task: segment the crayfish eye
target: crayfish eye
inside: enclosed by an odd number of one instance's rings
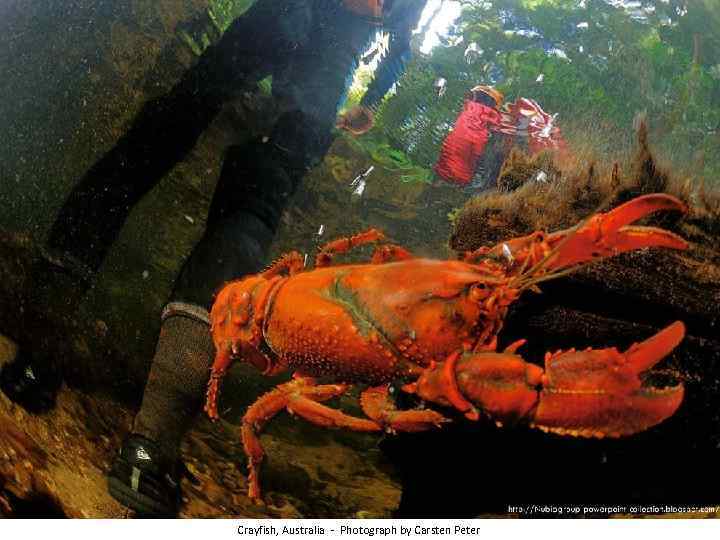
[[[469,299],[475,302],[479,302],[485,299],[489,296],[490,292],[489,288],[483,283],[479,283],[472,286],[469,293]]]

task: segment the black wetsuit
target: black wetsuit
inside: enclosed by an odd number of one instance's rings
[[[258,0],[244,15],[235,20],[216,45],[211,46],[168,94],[147,103],[117,145],[94,165],[74,189],[59,214],[49,236],[49,247],[66,253],[85,264],[92,271],[97,270],[133,206],[195,145],[196,141],[219,112],[224,103],[267,76],[272,74],[272,91],[285,110],[276,123],[268,140],[229,148],[209,213],[206,233],[184,265],[170,300],[190,303],[207,308],[214,291],[225,281],[258,270],[265,262],[265,252],[278,225],[280,215],[303,175],[321,160],[331,144],[338,106],[345,94],[358,59],[378,29],[378,25],[346,10],[340,0]],[[378,103],[400,76],[410,52],[410,38],[424,8],[425,0],[398,0],[387,2],[391,46],[361,104],[371,107]]]

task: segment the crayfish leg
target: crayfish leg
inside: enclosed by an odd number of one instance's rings
[[[208,416],[212,420],[217,420],[219,417],[217,410],[217,400],[219,392],[219,386],[222,379],[226,373],[227,369],[232,361],[231,349],[229,343],[224,346],[219,348],[213,365],[211,371],[206,393],[206,401],[204,409]]]
[[[418,432],[436,428],[450,420],[438,413],[429,409],[419,410],[401,410],[396,407],[389,394],[388,384],[370,388],[362,392],[360,400],[361,406],[367,416],[390,432]]]
[[[314,385],[311,378],[298,377],[287,383],[280,385],[262,396],[251,405],[242,419],[241,436],[244,450],[248,458],[248,471],[249,497],[257,501],[261,500],[261,493],[259,475],[260,466],[264,458],[264,451],[260,443],[259,434],[267,422],[284,409],[303,418],[311,423],[325,427],[345,428],[357,431],[372,432],[379,431],[383,428],[371,420],[353,417],[337,410],[318,403],[344,394],[348,387],[340,384]]]
[[[337,254],[345,253],[356,247],[383,240],[385,237],[382,231],[373,228],[350,237],[343,237],[327,243],[320,248],[315,260],[315,268],[331,266],[333,257]]]
[[[388,244],[386,245],[378,246],[375,250],[372,256],[371,261],[372,264],[385,264],[387,263],[413,259],[414,257],[410,251],[401,246],[393,244]]]
[[[283,274],[294,275],[300,272],[304,269],[304,258],[298,251],[293,251],[283,255],[273,263],[260,274],[263,278],[269,279]]]

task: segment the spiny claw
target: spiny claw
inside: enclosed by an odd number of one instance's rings
[[[678,321],[641,343],[633,345],[623,353],[614,348],[560,353],[548,356],[538,405],[532,417],[532,426],[562,435],[593,437],[616,437],[634,434],[654,426],[674,414],[683,400],[684,390],[682,384],[666,388],[643,386],[640,374],[653,366],[670,353],[678,345],[685,335],[684,323]]]
[[[616,255],[624,252],[647,247],[662,247],[674,249],[685,249],[689,246],[686,241],[674,233],[655,227],[634,226],[630,224],[654,212],[664,210],[687,212],[687,206],[674,196],[659,193],[644,195],[631,200],[610,211],[594,215],[577,229],[570,229],[553,233],[546,238],[550,248],[558,248],[558,252],[546,267],[555,270],[580,263]]]

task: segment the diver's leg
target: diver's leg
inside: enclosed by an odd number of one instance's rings
[[[293,0],[282,5],[268,0],[261,0],[232,24],[217,43],[208,48],[197,62],[167,94],[146,103],[117,144],[91,168],[72,191],[60,211],[50,232],[48,244],[58,255],[80,263],[90,271],[96,271],[127,218],[130,210],[176,163],[183,159],[221,109],[223,103],[271,72],[273,67],[287,62],[287,56],[304,41],[303,28],[307,27],[308,15],[302,11],[307,1]]]
[[[178,457],[180,439],[190,426],[190,419],[200,410],[213,356],[209,325],[195,315],[202,313],[205,318],[215,292],[227,281],[262,270],[267,261],[268,251],[284,209],[305,173],[321,159],[331,143],[337,104],[345,87],[345,80],[350,66],[346,65],[343,73],[333,75],[336,84],[324,87],[316,81],[314,103],[321,103],[318,108],[305,109],[304,102],[290,101],[289,111],[281,116],[268,140],[252,142],[242,147],[233,147],[228,150],[209,214],[206,232],[183,266],[166,309],[159,342],[140,411],[136,419],[134,436],[162,444],[162,455]],[[300,79],[299,86],[307,79],[307,73],[286,63],[283,68],[274,70],[273,88],[286,88],[290,73]],[[192,354],[184,355],[178,362],[175,343],[181,340],[180,332],[193,337]],[[302,2],[294,1],[282,4],[293,8],[302,21],[307,15]],[[110,476],[126,487],[130,479],[114,466]],[[135,500],[111,489],[112,494],[128,506],[135,507]],[[189,321],[182,330],[168,326],[172,319],[183,317]],[[192,374],[192,381],[177,373],[183,369]],[[173,391],[167,390],[180,386],[184,388]],[[124,461],[122,453],[117,462]],[[184,367],[192,362],[193,368]]]
[[[144,512],[153,511],[147,504],[147,493],[167,506],[172,501],[177,488],[160,482],[153,469],[136,473],[148,477],[146,493],[136,484],[134,490],[131,477],[133,448],[140,444],[155,451],[157,463],[177,463],[180,442],[201,407],[214,351],[208,319],[208,310],[214,293],[225,282],[243,275],[261,271],[267,262],[268,251],[283,210],[296,185],[272,155],[258,153],[256,145],[229,148],[212,205],[206,232],[183,266],[169,302],[164,311],[160,334],[141,408],[136,418],[133,433],[126,442],[109,476],[111,494],[125,505]],[[157,485],[166,487],[158,492]]]
[[[233,188],[246,188],[245,182],[236,175],[242,168],[238,162],[248,158],[235,147],[228,151],[212,204],[206,232],[183,266],[169,302],[162,314],[161,330],[141,406],[133,427],[133,434],[125,441],[108,477],[110,493],[123,504],[139,512],[156,514],[153,504],[162,506],[165,513],[172,514],[178,507],[178,487],[164,480],[166,473],[175,483],[179,481],[176,468],[181,440],[201,408],[214,350],[210,332],[208,308],[215,290],[225,281],[243,274],[259,272],[264,265],[274,229],[261,218],[262,208],[279,219],[281,209],[271,209],[271,197],[264,191],[275,192],[271,182],[254,184],[252,189],[242,189],[245,200],[236,199]],[[153,468],[140,467],[134,458],[137,447],[142,447],[152,458]],[[233,202],[239,205],[238,212],[232,213]],[[133,474],[141,479],[133,481]],[[284,205],[284,200],[275,203]]]
[[[276,97],[290,104],[289,110],[280,116],[268,138],[229,148],[226,154],[222,172],[209,212],[206,232],[184,265],[174,287],[168,309],[182,311],[186,306],[208,310],[214,295],[224,283],[262,270],[267,261],[268,250],[279,225],[282,214],[304,175],[323,158],[332,141],[337,105],[345,89],[350,64],[330,64],[340,71],[328,71],[324,55],[317,55],[313,71],[297,70],[296,65],[306,65],[301,61],[275,69],[273,81]],[[155,434],[174,423],[180,431],[187,429],[187,424],[174,420],[175,404],[164,399],[166,415],[157,415],[153,421]],[[208,370],[211,364],[212,354],[198,359]],[[138,416],[146,426],[151,423],[144,415],[145,405]],[[145,400],[155,400],[149,387],[145,394]],[[295,74],[300,81],[293,84],[286,77]],[[201,401],[197,400],[188,409],[199,410]],[[151,428],[145,434],[151,438],[154,434]],[[208,376],[197,383],[205,386]],[[343,58],[353,58],[347,52]],[[153,362],[163,361],[157,356]]]
[[[48,243],[59,259],[79,260],[90,273],[97,270],[124,223],[133,205],[159,181],[194,145],[200,135],[219,112],[222,104],[221,96],[204,85],[202,80],[217,68],[209,63],[210,55],[202,58],[169,93],[145,104],[129,129],[112,149],[93,165],[68,196],[50,231]]]
[[[52,407],[59,377],[64,370],[60,362],[64,354],[57,349],[62,346],[62,336],[68,332],[60,328],[62,321],[73,319],[74,310],[92,282],[92,278],[123,224],[131,208],[193,145],[200,134],[219,111],[222,101],[221,94],[203,83],[213,75],[218,78],[214,52],[203,57],[168,94],[145,105],[128,131],[110,151],[92,167],[70,194],[51,229],[47,246],[40,249],[41,255],[36,257],[29,272],[33,285],[27,302],[28,310],[18,338],[21,351],[13,363],[3,368],[0,378],[0,387],[9,398],[33,412],[41,412]],[[36,339],[41,337],[47,341],[51,333],[57,334],[56,346],[40,346]]]
[[[120,455],[109,476],[110,493],[126,506],[146,512],[153,512],[146,499],[148,494],[168,507],[178,489],[157,478],[156,470],[167,470],[167,464],[178,462],[180,442],[201,407],[214,352],[208,321],[208,310],[214,294],[224,282],[244,275],[261,271],[268,260],[268,251],[284,209],[295,189],[305,168],[274,145],[257,142],[241,147],[232,147],[228,151],[211,207],[206,232],[182,268],[169,302],[164,311],[160,335],[140,410],[136,418],[133,433],[124,444]],[[134,449],[140,446],[161,465],[143,472],[133,460]],[[135,475],[148,476],[144,493],[138,482],[132,483],[133,466],[139,470]],[[294,125],[297,118],[287,117]]]
[[[164,355],[159,343],[141,409],[136,420],[136,430],[151,439],[162,435],[169,444],[167,451],[176,452],[182,434],[190,422],[178,421],[178,411],[182,411],[181,420],[189,419],[199,411],[208,377],[213,351],[208,322],[208,311],[214,295],[224,283],[242,276],[259,272],[264,268],[268,258],[268,252],[283,211],[295,190],[299,177],[289,175],[285,167],[283,153],[262,143],[228,148],[222,172],[211,205],[206,232],[183,266],[165,311],[162,329],[175,317],[189,313],[195,321],[198,354],[179,363],[175,355]],[[157,389],[172,387],[182,381],[172,380],[171,373],[191,361],[198,365],[191,371],[198,375],[191,385],[187,380],[182,380],[183,394],[176,399],[167,399],[166,390],[155,392],[153,381],[158,380]],[[160,341],[180,339],[171,332],[161,332]],[[160,377],[152,377],[156,366],[163,373],[167,364],[167,372]],[[170,437],[164,435],[169,431],[178,430]],[[161,408],[165,414],[157,414]],[[193,391],[185,393],[191,386]]]
[[[303,39],[298,30],[307,26],[302,9],[294,9],[296,23],[292,30],[272,32],[284,8],[273,1],[261,0],[242,17],[235,21],[216,45],[209,48],[168,94],[145,104],[128,131],[109,152],[90,169],[70,194],[60,211],[50,232],[47,246],[36,251],[29,275],[32,282],[25,315],[14,337],[20,345],[20,354],[0,372],[0,388],[15,402],[36,413],[52,408],[63,366],[57,364],[64,355],[57,350],[51,357],[41,351],[50,351],[62,346],[62,336],[68,332],[58,327],[63,320],[73,321],[74,309],[87,290],[108,249],[118,234],[132,206],[178,161],[192,148],[199,136],[216,115],[225,100],[271,71],[277,62],[287,62],[286,55]],[[55,345],[38,346],[38,340],[51,341],[51,331],[59,336]]]

